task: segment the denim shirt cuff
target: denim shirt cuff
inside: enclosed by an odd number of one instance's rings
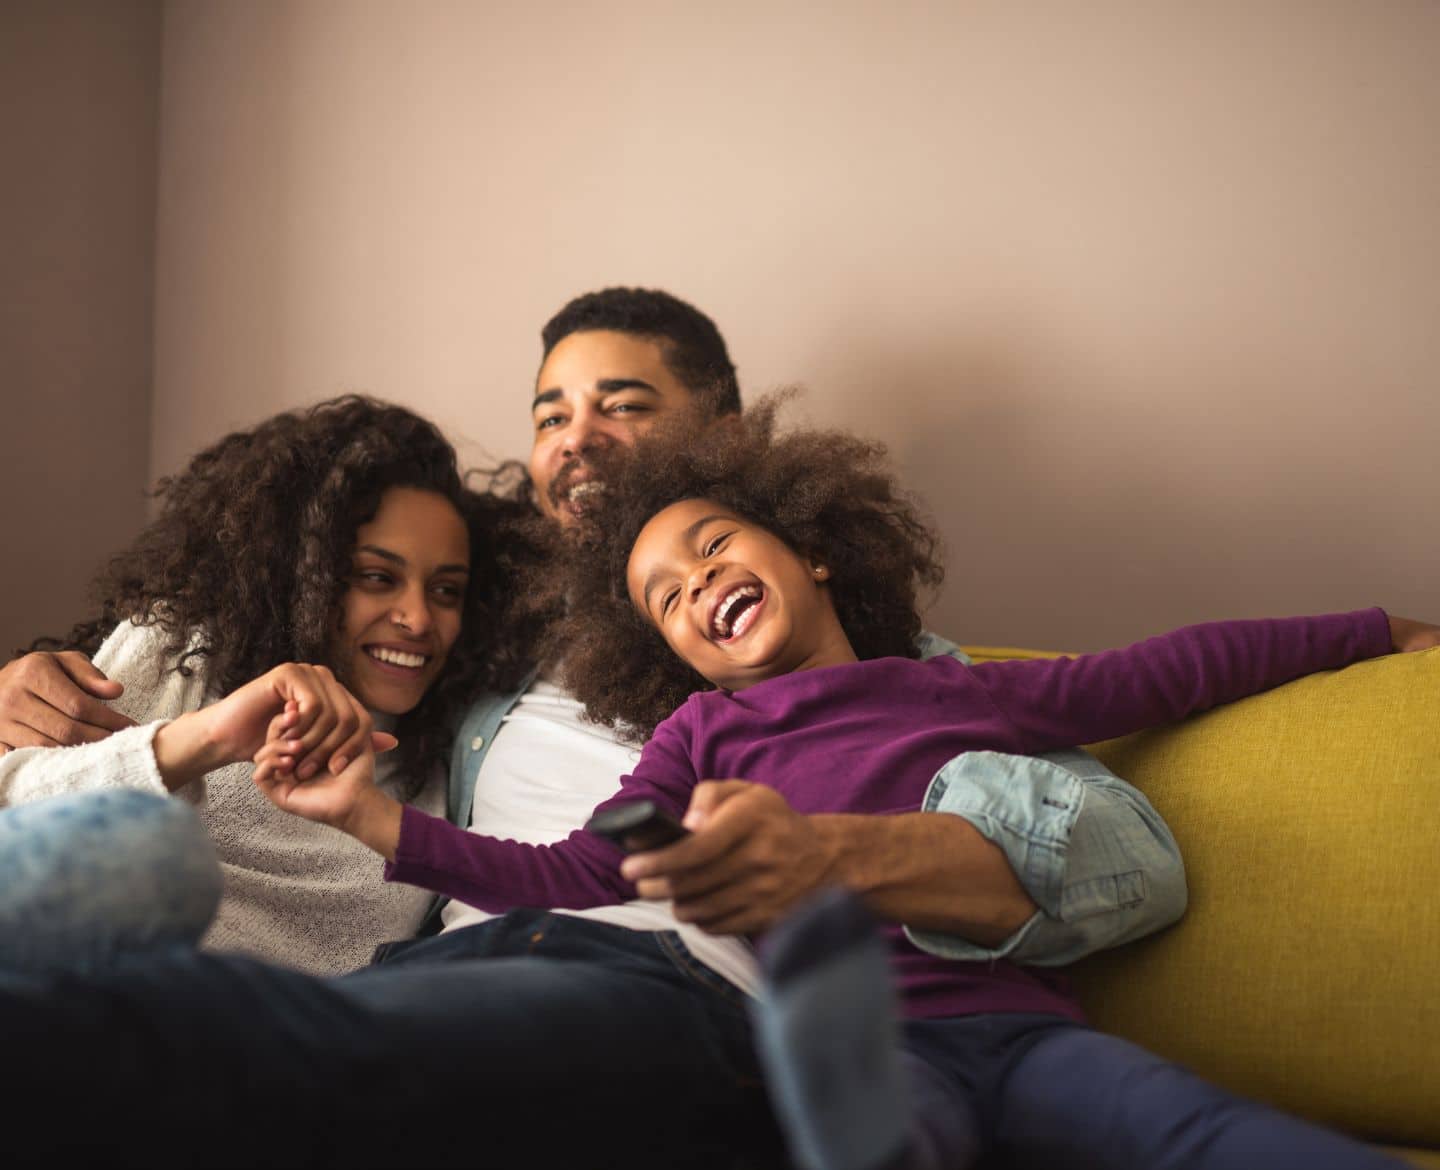
[[[1072,771],[1043,759],[987,751],[966,753],[948,762],[936,775],[927,790],[922,810],[962,816],[1002,850],[1021,884],[1040,910],[996,948],[985,948],[954,935],[905,928],[911,941],[926,951],[955,959],[990,960],[1006,957],[1016,950],[1044,918],[1058,919],[1061,915],[1070,834],[1085,798],[1085,785]]]

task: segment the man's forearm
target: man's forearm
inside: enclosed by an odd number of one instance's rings
[[[917,929],[958,935],[982,946],[997,946],[1033,916],[1038,907],[1022,887],[1002,851],[962,817],[936,813],[917,813],[886,816],[819,814],[810,818],[833,858],[832,879],[861,896],[869,908],[879,916]]]

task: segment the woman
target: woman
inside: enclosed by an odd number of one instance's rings
[[[341,972],[362,965],[381,941],[413,935],[430,904],[427,894],[386,885],[363,846],[275,811],[252,784],[249,761],[275,716],[323,706],[328,713],[307,730],[304,748],[318,760],[359,753],[375,729],[399,738],[399,748],[384,758],[385,787],[399,799],[439,813],[444,804],[444,761],[452,717],[477,687],[497,682],[510,661],[488,644],[498,571],[490,537],[503,504],[464,489],[453,449],[432,424],[399,407],[351,395],[283,415],[222,439],[158,486],[161,515],[99,576],[100,617],[73,630],[67,644],[93,652],[95,665],[125,688],[113,705],[139,725],[81,748],[27,748],[0,757],[0,807],[0,824],[0,875],[9,894],[0,914],[13,947],[42,944],[48,932],[75,939],[77,905],[112,927],[111,912],[151,915],[137,942],[147,946],[204,921],[217,896],[205,845],[175,801],[144,800],[176,794],[192,805],[219,859],[224,888],[206,946],[242,950],[313,973]],[[141,892],[93,869],[102,859],[83,846],[119,832],[130,874],[175,874]],[[95,936],[95,948],[128,944],[122,927],[116,940]],[[49,849],[61,830],[80,842]]]

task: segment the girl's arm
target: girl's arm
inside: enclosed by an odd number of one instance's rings
[[[630,901],[637,896],[634,885],[619,876],[619,866],[624,854],[607,840],[578,828],[562,841],[549,845],[534,845],[486,836],[460,829],[449,821],[406,806],[401,811],[394,854],[384,867],[384,878],[420,886],[493,913],[519,906],[578,909]]]
[[[1386,654],[1402,637],[1380,609],[1344,614],[1272,620],[1218,622],[1188,627],[1123,648],[1076,658],[1036,661],[987,663],[971,668],[996,705],[1020,733],[1026,752],[1036,753],[1115,737],[1182,718],[1277,686],[1307,674],[1343,667],[1357,661]]]

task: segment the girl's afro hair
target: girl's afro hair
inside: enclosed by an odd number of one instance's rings
[[[617,454],[600,470],[607,489],[589,498],[579,529],[565,538],[552,562],[526,584],[532,602],[554,616],[541,653],[561,665],[562,682],[584,703],[591,720],[644,736],[692,694],[712,685],[672,652],[653,626],[631,603],[625,581],[630,550],[644,525],[663,508],[686,499],[708,499],[769,530],[797,552],[831,569],[829,586],[838,616],[858,657],[917,656],[919,590],[938,586],[943,576],[936,536],[911,497],[898,487],[881,444],[840,430],[778,430],[777,416],[789,393],[770,396],[741,415],[707,419],[690,412],[659,423],[630,449]]]

